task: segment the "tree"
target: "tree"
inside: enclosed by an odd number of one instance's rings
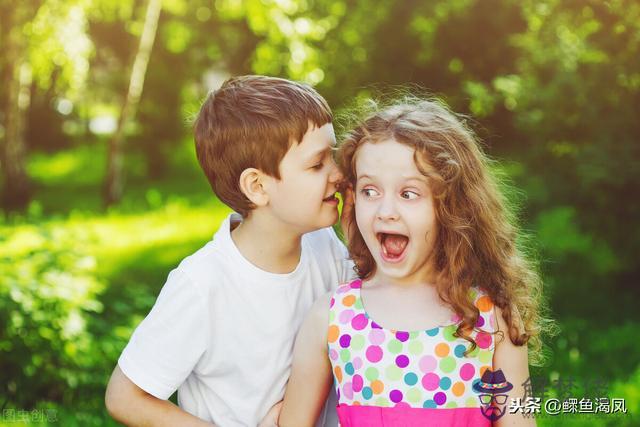
[[[0,102],[2,121],[0,136],[1,146],[0,164],[2,171],[4,186],[2,194],[2,206],[8,210],[23,210],[30,200],[30,187],[25,168],[24,116],[29,103],[28,74],[25,53],[25,43],[22,37],[22,31],[24,24],[34,17],[37,7],[26,3],[13,4],[2,2],[0,16],[4,16],[0,39],[4,45],[3,60],[1,66],[1,82],[3,89]]]
[[[162,6],[161,0],[149,0],[146,13],[143,30],[137,52],[132,66],[127,94],[121,111],[116,130],[109,143],[107,176],[105,184],[104,199],[108,206],[120,200],[124,186],[123,165],[124,159],[122,151],[124,140],[124,132],[126,124],[135,117],[136,112],[141,96],[150,55],[154,42],[157,30],[159,18]]]

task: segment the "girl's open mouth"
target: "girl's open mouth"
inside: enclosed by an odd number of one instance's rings
[[[381,245],[381,254],[384,261],[390,263],[399,263],[404,259],[409,241],[408,237],[404,235],[392,233],[377,233],[377,237]]]

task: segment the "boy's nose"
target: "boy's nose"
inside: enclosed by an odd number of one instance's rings
[[[331,170],[329,178],[330,182],[335,183],[343,180],[344,178],[342,173],[335,163],[336,162],[332,162],[332,170]]]

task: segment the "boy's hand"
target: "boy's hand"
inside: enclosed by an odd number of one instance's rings
[[[353,189],[351,183],[343,182],[339,187],[339,191],[341,195],[343,202],[342,210],[341,214],[340,223],[343,233],[344,237],[348,243],[351,239],[352,225],[351,220],[353,214],[354,204],[354,194]]]
[[[273,406],[263,418],[258,425],[258,427],[278,427],[278,419],[283,405],[283,401],[280,401]]]

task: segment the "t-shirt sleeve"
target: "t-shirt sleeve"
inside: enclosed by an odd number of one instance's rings
[[[356,278],[356,274],[354,268],[354,264],[350,257],[348,250],[336,234],[332,227],[326,229],[330,236],[331,251],[335,259],[341,284],[347,283]]]
[[[194,283],[183,273],[175,269],[170,274],[151,311],[136,329],[120,357],[118,363],[120,368],[129,379],[146,392],[160,399],[168,399],[190,374],[205,351],[209,334],[209,317],[205,301]]]

